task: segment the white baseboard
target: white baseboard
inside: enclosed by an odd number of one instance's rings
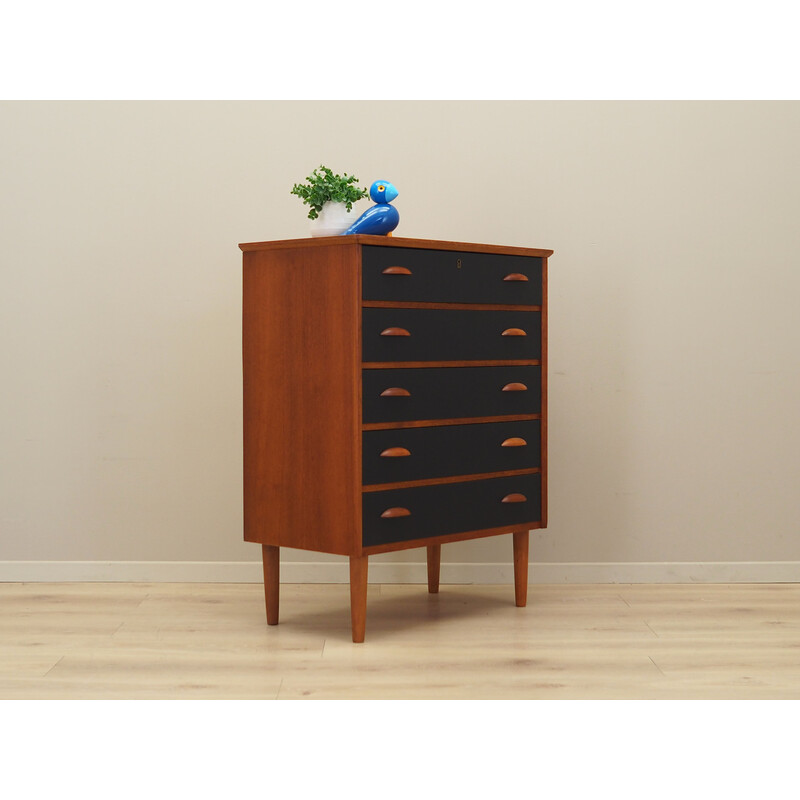
[[[532,583],[763,583],[800,582],[800,561],[786,562],[697,562],[531,563],[529,576]],[[263,577],[261,562],[97,561],[0,561],[0,582],[199,582],[260,583]],[[513,567],[511,563],[443,563],[441,567],[441,583],[446,584],[504,584],[513,582]],[[286,561],[281,563],[281,581],[285,583],[347,583],[349,579],[348,560],[343,556],[339,562],[310,562]],[[425,583],[427,579],[426,562],[374,562],[369,565],[370,583]]]

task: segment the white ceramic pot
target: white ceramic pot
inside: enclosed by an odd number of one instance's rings
[[[334,236],[343,233],[357,217],[352,211],[348,212],[344,202],[327,201],[323,206],[317,218],[310,221],[311,237]]]

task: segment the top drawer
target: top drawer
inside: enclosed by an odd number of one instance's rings
[[[515,255],[363,245],[362,250],[362,294],[364,300],[535,305],[542,305],[542,259],[538,257]]]

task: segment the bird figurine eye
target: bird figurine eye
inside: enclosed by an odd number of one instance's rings
[[[378,191],[383,191],[385,190],[385,186],[383,185],[379,185],[378,187]]]

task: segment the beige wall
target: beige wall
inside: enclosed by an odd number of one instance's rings
[[[0,296],[0,561],[257,561],[259,548],[241,541],[240,242],[307,236],[305,210],[288,189],[320,162],[368,181],[383,176],[399,186],[400,236],[554,248],[550,276],[550,528],[532,535],[532,561],[562,564],[800,562],[800,321],[800,103],[747,102],[358,102],[48,102],[0,104],[0,246],[4,287]],[[450,545],[445,562],[510,562],[509,537]],[[375,562],[420,561],[420,550],[379,557]],[[343,560],[287,550],[288,561]]]

